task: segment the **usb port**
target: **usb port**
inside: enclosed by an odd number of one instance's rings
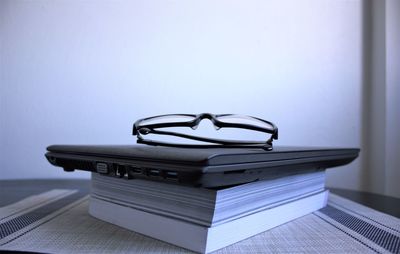
[[[141,168],[137,167],[129,167],[129,172],[130,174],[134,174],[139,175],[137,174],[142,174],[143,170]]]
[[[165,178],[168,179],[177,180],[178,178],[178,173],[175,171],[166,171],[165,174]]]
[[[160,176],[160,170],[154,169],[149,169],[148,171],[148,175],[153,177],[157,177]]]

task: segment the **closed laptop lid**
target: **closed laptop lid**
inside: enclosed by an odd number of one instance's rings
[[[84,170],[117,177],[131,179],[137,178],[158,181],[165,181],[209,188],[217,188],[273,178],[286,175],[301,174],[308,172],[313,172],[347,164],[354,160],[359,153],[359,149],[339,148],[282,147],[276,147],[271,151],[254,148],[181,148],[141,145],[122,146],[118,145],[54,145],[47,148],[46,157],[51,164],[61,167],[66,171]]]
[[[357,158],[360,149],[352,148],[334,148],[312,147],[274,147],[272,151],[267,151],[257,148],[181,148],[141,145],[52,145],[47,148],[48,152],[88,156],[93,156],[128,159],[132,160],[149,161],[178,164],[192,164],[204,166],[213,166],[234,164],[264,162],[299,159],[314,158],[318,160],[325,158],[329,160],[330,157]]]

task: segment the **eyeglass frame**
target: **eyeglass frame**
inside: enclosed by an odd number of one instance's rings
[[[140,119],[133,124],[132,135],[137,136],[137,143],[177,147],[200,147],[204,148],[221,147],[259,147],[268,150],[272,150],[272,141],[278,139],[278,127],[273,123],[260,118],[245,115],[229,114],[220,114],[202,113],[200,114],[171,114],[161,115]],[[212,138],[208,138],[191,135],[169,131],[154,130],[159,128],[178,127],[189,127],[195,130],[203,119],[209,119],[217,129],[222,128],[238,128],[257,131],[271,134],[271,137],[266,141],[259,141],[227,140]],[[217,144],[184,144],[170,143],[159,141],[154,141],[149,139],[145,139],[142,135],[151,134],[166,135],[170,135],[204,142],[215,143]],[[266,128],[264,127],[241,123],[229,123],[218,120],[218,117],[225,117],[230,116],[234,117],[236,116],[250,118],[263,122],[271,126],[273,128]],[[193,120],[178,122],[173,122],[157,123],[141,125],[141,122],[161,117],[167,117],[170,116],[175,116],[192,117]]]

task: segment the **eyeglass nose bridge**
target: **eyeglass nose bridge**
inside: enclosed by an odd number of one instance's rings
[[[193,129],[197,129],[198,126],[203,119],[208,119],[213,123],[215,127],[219,127],[215,125],[217,121],[215,115],[210,113],[202,113],[197,115],[193,122],[193,125],[190,127]]]
[[[215,116],[213,114],[209,113],[200,113],[202,114],[198,114],[196,118],[197,119],[201,120],[204,119],[214,120],[215,118]]]

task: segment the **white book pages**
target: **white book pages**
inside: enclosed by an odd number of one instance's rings
[[[92,174],[92,196],[107,201],[134,208],[140,210],[188,221],[189,222],[207,226],[215,225],[247,215],[279,204],[318,192],[324,189],[325,177],[325,171],[320,171],[306,174],[289,176],[271,180],[255,182],[220,190],[214,190],[177,185],[136,179],[128,180],[114,178],[97,174]]]
[[[203,226],[155,214],[142,211],[92,197],[90,198],[89,213],[95,217],[108,222],[137,232],[193,251],[203,253],[208,253],[227,246],[287,222],[315,211],[325,206],[327,201],[328,191],[322,191],[322,192],[305,197],[268,209],[216,226],[210,227]]]

